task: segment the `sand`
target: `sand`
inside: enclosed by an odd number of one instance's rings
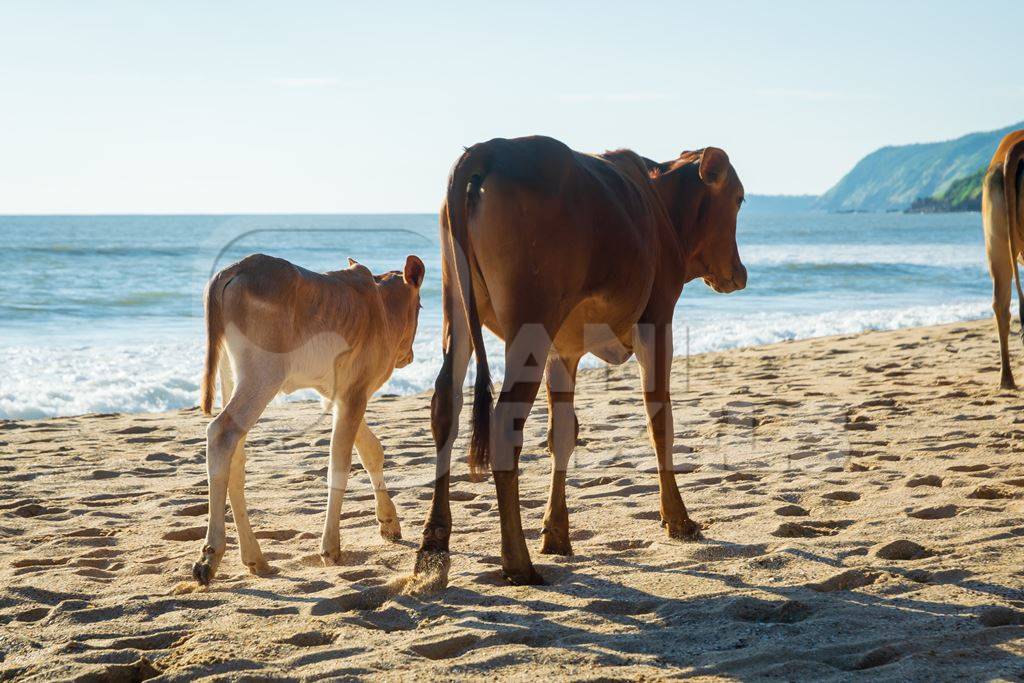
[[[715,678],[845,679],[858,672],[895,679],[1024,677],[1024,506],[1024,467],[1019,451],[1024,395],[998,390],[997,348],[990,320],[972,323],[793,342],[678,359],[674,368],[678,480],[691,515],[704,526],[704,541],[668,540],[659,525],[654,459],[646,439],[635,365],[583,372],[577,397],[582,439],[567,479],[573,557],[537,554],[550,465],[543,447],[545,415],[539,404],[527,426],[522,495],[528,542],[548,586],[508,587],[499,578],[497,511],[491,482],[470,483],[462,460],[455,467],[453,557],[447,590],[410,596],[398,590],[411,568],[429,498],[433,458],[427,395],[377,398],[368,414],[388,453],[385,471],[407,539],[393,544],[378,537],[368,477],[356,467],[341,520],[345,566],[322,568],[319,559],[329,426],[314,403],[274,406],[250,435],[247,494],[254,527],[277,576],[263,579],[246,573],[231,534],[220,574],[208,591],[175,594],[175,587],[188,579],[205,530],[205,418],[195,410],[149,415],[98,415],[0,424],[0,680],[224,678],[666,678],[688,675]]]

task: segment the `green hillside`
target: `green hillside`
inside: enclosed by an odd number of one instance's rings
[[[947,212],[980,211],[981,203],[982,185],[986,170],[984,167],[974,173],[954,180],[945,190],[930,197],[920,198],[914,201],[908,211],[924,213]]]
[[[817,208],[832,211],[887,211],[908,209],[918,199],[940,196],[952,189],[956,181],[962,180],[964,184],[956,186],[955,195],[959,199],[974,192],[971,178],[977,175],[978,169],[986,167],[999,142],[1007,133],[1024,127],[1023,121],[999,130],[969,134],[951,141],[884,147],[866,156],[834,186],[818,199]],[[980,180],[976,190],[980,196]]]

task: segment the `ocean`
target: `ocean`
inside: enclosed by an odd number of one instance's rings
[[[196,405],[203,354],[202,290],[211,273],[253,252],[280,256],[313,270],[343,269],[351,256],[376,272],[400,268],[409,252],[422,256],[427,268],[414,364],[397,371],[381,392],[405,394],[429,389],[440,365],[440,277],[436,215],[72,216],[0,216],[0,418],[33,418],[101,412],[156,412]],[[975,319],[990,316],[990,290],[979,214],[898,215],[894,214],[765,213],[742,211],[738,229],[739,252],[750,273],[746,291],[718,295],[698,280],[686,286],[676,312],[676,354],[693,353],[817,336]],[[500,379],[500,354],[492,336],[490,362]],[[312,392],[300,392],[292,397],[312,398]]]

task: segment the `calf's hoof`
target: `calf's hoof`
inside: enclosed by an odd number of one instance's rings
[[[341,566],[341,552],[339,548],[338,550],[324,551],[320,552],[321,561],[324,567]]]
[[[204,586],[208,586],[213,578],[223,552],[223,549],[218,553],[211,545],[205,545],[202,550],[201,558],[193,564],[192,571],[192,576],[199,585]]]
[[[503,568],[503,574],[508,583],[515,586],[536,585],[547,585],[542,576],[534,569],[532,565],[530,565],[523,570],[512,570],[508,568]]]
[[[679,520],[664,520],[662,524],[670,538],[688,541],[694,541],[702,539],[701,529],[699,525],[689,518]]]
[[[199,561],[194,563],[192,569],[192,576],[197,583],[202,586],[208,586],[213,576],[213,572],[209,563],[205,561]]]
[[[401,540],[402,536],[400,524],[397,518],[386,520],[379,520],[379,533],[383,539],[392,542]]]
[[[245,563],[251,574],[261,577],[267,577],[277,575],[280,571],[278,568],[271,565],[261,558],[260,560],[253,562],[247,562]]]
[[[1016,385],[1012,377],[1002,377],[1000,384],[1000,389],[1007,390],[1016,391],[1017,389]]]
[[[571,556],[573,553],[568,533],[557,532],[546,529],[542,531],[541,554],[545,554],[567,556]]]

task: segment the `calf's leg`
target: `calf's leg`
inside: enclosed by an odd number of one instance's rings
[[[568,514],[565,493],[566,470],[578,437],[578,423],[574,410],[574,395],[576,374],[579,357],[565,358],[553,353],[548,357],[545,374],[549,407],[548,445],[552,458],[552,469],[549,499],[544,517],[541,548],[541,554],[572,555],[572,550],[569,538]]]
[[[253,532],[249,521],[244,493],[246,455],[244,437],[239,442],[231,460],[228,488],[228,494],[238,537],[239,547],[242,560],[252,573],[259,575],[268,575],[277,572],[264,559],[258,541]],[[221,362],[219,370],[222,395],[222,405],[227,405],[234,390],[234,385],[229,364],[226,359]]]
[[[365,396],[360,392],[358,398],[352,397],[335,402],[333,427],[330,450],[330,460],[328,470],[328,498],[326,518],[321,543],[321,557],[325,567],[339,564],[341,559],[340,538],[340,518],[343,499],[351,466],[352,450],[359,426],[362,422],[366,404]]]
[[[280,381],[269,382],[265,376],[258,381],[246,381],[245,376],[259,376],[253,373],[243,376],[232,396],[222,411],[210,424],[207,430],[207,465],[209,489],[209,518],[207,534],[199,560],[193,566],[193,578],[202,585],[208,585],[214,576],[224,553],[226,544],[225,525],[225,510],[233,458],[244,440],[247,433],[279,390]],[[239,507],[244,520],[244,498],[239,497]]]
[[[364,420],[360,423],[356,436],[355,445],[361,461],[369,475],[373,488],[376,506],[376,515],[379,525],[380,534],[385,540],[394,541],[401,539],[401,529],[396,509],[388,493],[383,476],[384,452],[377,437],[369,428]]]

